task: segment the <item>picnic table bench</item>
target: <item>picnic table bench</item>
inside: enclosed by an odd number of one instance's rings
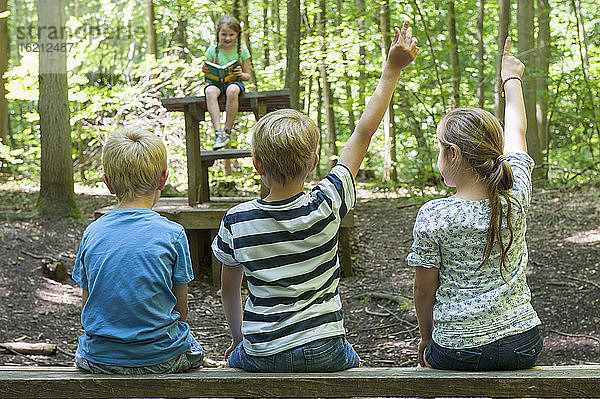
[[[544,398],[591,398],[600,396],[600,365],[582,366],[544,366],[526,370],[512,371],[466,372],[448,371],[419,368],[359,368],[333,373],[250,373],[235,369],[198,369],[179,374],[139,375],[112,375],[90,374],[73,367],[44,367],[0,366],[0,398],[126,398],[153,397],[172,398],[221,397],[250,398],[273,397],[287,398],[326,397],[443,397]]]

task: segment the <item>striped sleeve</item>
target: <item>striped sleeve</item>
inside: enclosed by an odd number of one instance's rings
[[[234,257],[233,244],[233,237],[228,227],[229,225],[229,214],[226,214],[221,223],[218,233],[213,241],[211,247],[215,257],[221,261],[224,264],[228,266],[236,266],[240,264]]]
[[[322,192],[327,198],[331,200],[331,206],[334,211],[341,219],[355,206],[356,198],[356,193],[354,180],[350,171],[345,165],[337,164],[332,170],[313,190]]]

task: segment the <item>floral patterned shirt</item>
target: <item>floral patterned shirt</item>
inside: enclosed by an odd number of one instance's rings
[[[509,250],[506,261],[506,270],[500,271],[500,253],[494,248],[487,264],[478,270],[484,254],[490,217],[489,203],[487,199],[474,201],[451,197],[429,201],[419,209],[413,232],[414,242],[407,258],[409,266],[439,269],[439,280],[433,314],[434,322],[433,340],[440,346],[459,349],[484,345],[505,337],[526,331],[541,323],[531,304],[531,294],[526,281],[526,269],[528,254],[525,240],[526,226],[526,216],[530,205],[532,192],[531,175],[534,163],[530,156],[524,152],[506,154],[514,176],[514,184],[511,192],[517,201],[513,201],[511,221],[513,226],[514,241]],[[504,218],[503,241],[508,243],[509,235]],[[507,210],[507,203],[502,199],[504,216]]]

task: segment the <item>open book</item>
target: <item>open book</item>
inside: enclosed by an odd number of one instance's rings
[[[207,61],[203,63],[209,68],[209,72],[205,73],[205,77],[206,83],[230,83],[238,79],[237,78],[233,71],[239,64],[238,60],[234,60],[224,65],[220,65]]]

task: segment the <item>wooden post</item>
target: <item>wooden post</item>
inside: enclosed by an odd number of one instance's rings
[[[213,286],[220,287],[221,283],[221,263],[214,255],[210,250],[211,256],[211,262],[212,274],[211,272]],[[211,229],[210,231],[211,243],[215,237],[218,233],[218,229]]]
[[[339,230],[338,247],[338,251],[341,271],[342,277],[349,277],[353,275],[352,267],[351,254],[351,228],[347,227],[341,227]]]
[[[191,207],[200,202],[201,170],[200,145],[199,130],[199,122],[193,115],[196,105],[191,103],[184,112],[185,120],[186,146],[188,182],[188,203]]]

